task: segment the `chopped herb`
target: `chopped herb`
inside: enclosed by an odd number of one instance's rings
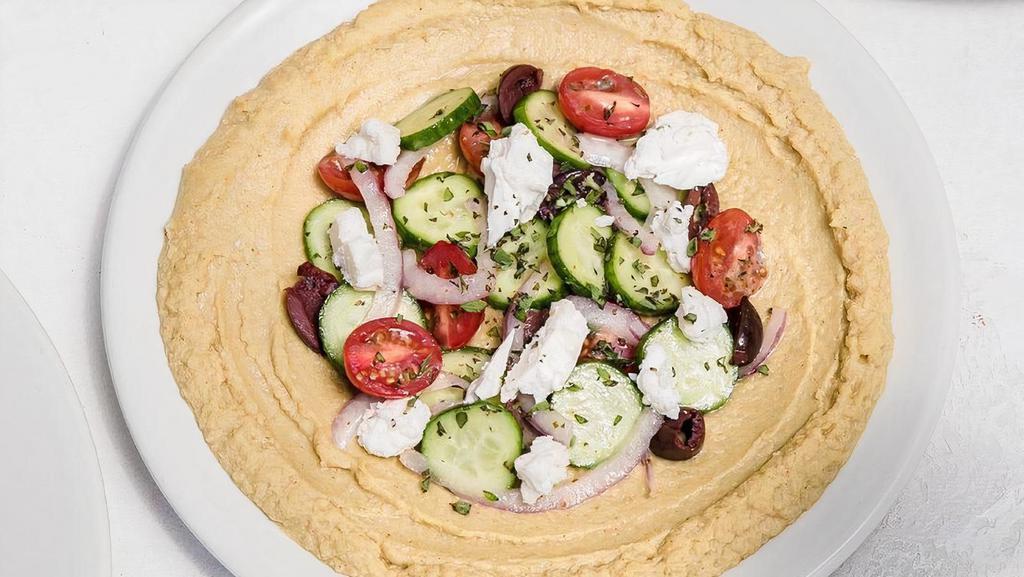
[[[572,384],[565,388],[570,391],[575,392],[582,390],[582,386],[578,384]]]
[[[527,158],[528,162],[532,162],[533,161],[532,154],[528,152],[527,154]]]
[[[399,323],[403,322],[404,318],[404,317],[401,313],[397,313],[395,317],[395,320]]]
[[[360,160],[359,160],[355,162],[354,166],[358,172],[363,173],[365,173],[368,169],[368,165],[364,162]]]
[[[374,356],[374,364],[381,364],[385,362],[386,362],[386,360],[380,351],[377,351]]]
[[[490,125],[490,124],[485,122],[481,122],[477,124],[477,129],[484,133],[491,138],[497,138],[498,134]]]
[[[449,201],[453,199],[454,195],[451,189],[449,188],[445,188],[443,195],[443,200],[445,201]]]
[[[465,411],[457,412],[455,416],[457,424],[460,429],[464,427],[468,421],[468,415]]]
[[[710,371],[710,363],[709,361],[705,361],[704,364],[704,368],[706,371]]]
[[[710,242],[714,240],[716,235],[716,230],[708,228],[702,231],[699,236],[700,240]]]
[[[460,500],[456,502],[451,504],[452,509],[457,513],[461,515],[465,516],[469,514],[471,509],[471,504],[465,501]]]
[[[483,311],[487,306],[486,302],[482,300],[474,300],[460,305],[461,309],[467,312],[475,313]]]
[[[447,434],[447,432],[443,425],[439,420],[437,423],[437,432],[438,436],[443,436]]]
[[[619,424],[623,418],[622,415],[616,415],[613,421],[613,426],[615,426]]]
[[[697,320],[697,316],[693,313],[688,313],[682,318],[688,322],[693,323]]]
[[[547,401],[543,401],[539,403],[536,403],[529,413],[534,413],[550,409],[550,403]]]
[[[761,232],[763,229],[763,225],[755,220],[745,227],[745,232],[752,233],[756,234]]]
[[[493,502],[498,501],[498,496],[493,493],[489,491],[485,490],[483,492],[484,497],[489,501]]]
[[[651,286],[656,287],[660,284],[660,280],[659,276],[655,275],[653,276],[652,276],[650,280]]]
[[[633,268],[641,275],[644,275],[651,267],[640,260],[636,260],[633,264]]]
[[[600,379],[605,380],[609,380],[611,377],[607,370],[600,366],[595,369]]]
[[[614,112],[618,101],[614,101],[608,106],[604,107],[603,112],[603,117],[605,121],[608,121]]]
[[[585,424],[589,421],[587,419],[581,415],[575,413],[574,418],[579,424]]]
[[[721,357],[716,361],[719,367],[721,367],[724,371],[728,372],[728,365],[726,357],[722,356],[724,357]]]
[[[511,266],[514,262],[514,258],[507,252],[503,248],[499,248],[492,253],[492,260],[504,268]]]
[[[486,334],[490,337],[495,338],[500,338],[501,334],[499,329],[497,325],[493,325],[490,329],[489,328]]]
[[[437,117],[445,115],[444,114],[444,109],[442,108],[443,109],[439,109],[434,113],[433,117]]]
[[[419,485],[421,492],[426,493],[429,489],[431,485],[432,479],[430,472],[425,471]]]
[[[687,245],[687,249],[686,253],[688,257],[692,257],[696,254],[697,250],[697,238],[692,238]]]
[[[768,365],[762,365],[756,369],[756,372],[763,375],[768,375],[770,371]]]

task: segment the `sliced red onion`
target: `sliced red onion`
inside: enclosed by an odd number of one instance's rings
[[[389,202],[380,189],[377,179],[370,170],[362,172],[354,168],[349,171],[353,182],[361,193],[374,231],[374,236],[383,257],[383,283],[375,294],[365,319],[367,321],[379,318],[394,316],[398,309],[402,284],[402,260],[398,238]]]
[[[430,148],[423,148],[423,149],[412,151],[407,150],[400,153],[396,162],[387,169],[384,176],[384,192],[390,199],[396,199],[404,196],[406,189],[406,183],[410,174],[416,165],[418,163],[425,158]]]
[[[603,308],[590,299],[578,296],[566,297],[586,319],[590,329],[595,332],[602,331],[625,340],[625,344],[629,346],[636,346],[641,338],[648,332],[649,328],[635,312],[608,301]]]
[[[573,426],[564,416],[557,412],[552,410],[544,410],[529,414],[530,423],[542,434],[550,436],[556,441],[566,446],[570,444],[573,433]]]
[[[631,237],[640,239],[641,244],[640,248],[644,254],[651,255],[655,254],[659,246],[659,242],[656,236],[649,226],[642,224],[626,210],[613,187],[606,183],[604,187],[606,200],[605,205],[607,213],[615,219],[615,227]]]
[[[420,268],[415,250],[407,249],[402,252],[403,275],[407,291],[416,298],[434,304],[457,305],[485,298],[489,295],[493,278],[492,272],[478,265],[477,273],[446,280]]]
[[[426,458],[423,454],[413,449],[407,449],[399,454],[399,462],[414,473],[421,474],[428,470],[428,464]]]
[[[632,154],[633,148],[625,145],[615,139],[584,133],[578,133],[579,146],[585,161],[597,166],[611,168],[619,172],[623,172],[626,161]]]
[[[475,495],[458,495],[463,499],[485,506],[493,507],[517,513],[535,513],[553,510],[570,508],[602,493],[623,479],[640,464],[649,447],[650,440],[659,429],[664,417],[646,408],[641,414],[630,436],[615,456],[590,470],[574,481],[565,483],[555,489],[553,493],[542,497],[533,504],[524,503],[519,489],[510,490],[498,495],[498,501],[489,501]],[[444,480],[438,480],[442,485]]]
[[[370,396],[363,394],[358,394],[347,402],[340,411],[332,423],[332,436],[335,444],[341,449],[345,449],[354,436],[367,411],[375,400]]]
[[[787,317],[787,313],[784,309],[774,308],[768,323],[764,330],[763,338],[761,346],[757,354],[751,362],[739,368],[739,378],[748,376],[753,373],[765,363],[778,345],[782,338],[786,324]]]
[[[455,387],[465,389],[469,386],[466,380],[451,373],[441,371],[432,383],[421,392],[431,392],[448,388]]]
[[[670,205],[673,201],[679,200],[680,193],[675,189],[666,185],[660,184],[651,179],[640,178],[639,181],[648,197],[653,210],[665,208]]]
[[[534,404],[533,396],[528,395],[519,395],[515,400],[505,403],[505,407],[510,411],[517,422],[520,426],[523,438],[523,444],[528,447],[538,435],[539,437],[539,432],[530,421],[527,416]]]

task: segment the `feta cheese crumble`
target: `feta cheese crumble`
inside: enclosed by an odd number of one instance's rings
[[[502,382],[502,377],[506,371],[509,356],[515,335],[514,333],[510,333],[493,353],[481,373],[467,388],[464,403],[469,404],[477,400],[490,398],[499,394]]]
[[[488,154],[482,161],[481,170],[484,176],[484,189],[488,198],[487,221],[487,246],[494,247],[504,234],[519,224],[528,221],[535,216],[553,181],[552,172],[554,161],[550,153],[542,148],[533,134],[524,124],[519,123],[512,126],[508,136],[491,142]]]
[[[611,226],[615,221],[614,217],[607,215],[601,215],[603,216],[596,217],[594,221],[594,225],[598,227],[603,228]]]
[[[654,182],[683,190],[705,185],[721,179],[725,175],[729,159],[725,144],[719,137],[717,124],[701,114],[679,110],[666,114],[658,118],[655,123],[637,142],[634,152],[625,163],[624,172],[628,179],[651,178]]]
[[[517,363],[509,370],[501,389],[501,402],[507,402],[516,397],[518,393],[532,394],[536,402],[541,402],[552,393],[563,388],[569,375],[575,367],[584,342],[590,332],[585,318],[569,300],[560,300],[551,305],[549,318],[526,347]]]
[[[357,437],[360,445],[371,454],[382,457],[394,457],[418,444],[422,438],[426,426],[431,418],[431,412],[428,406],[418,399],[406,399],[402,398],[375,403],[368,408],[357,430]]]
[[[517,457],[514,462],[517,475],[522,482],[521,491],[523,501],[529,504],[535,503],[540,497],[551,493],[557,484],[568,478],[569,454],[566,446],[556,441],[551,436],[543,436],[535,438],[528,452]]]
[[[674,383],[675,377],[664,347],[654,342],[646,350],[636,380],[638,389],[642,392],[642,404],[649,406],[655,411],[671,419],[678,418],[680,397]]]
[[[332,260],[341,272],[345,280],[356,289],[365,290],[378,288],[383,282],[383,255],[374,237],[369,233],[361,209],[353,207],[339,213],[330,227],[329,236],[334,253]]]
[[[335,148],[337,154],[351,158],[382,165],[390,165],[395,163],[400,153],[400,142],[401,134],[399,129],[378,119],[368,119],[362,125],[358,134],[353,135],[343,143],[338,143]]]
[[[667,208],[657,210],[651,218],[651,224],[652,230],[665,251],[669,265],[676,273],[689,273],[691,269],[691,257],[687,255],[689,240],[689,224],[695,208],[675,200],[671,202]]]
[[[720,303],[702,293],[692,286],[682,288],[680,305],[676,312],[679,328],[686,337],[692,341],[703,342],[707,340],[728,320],[726,312]]]

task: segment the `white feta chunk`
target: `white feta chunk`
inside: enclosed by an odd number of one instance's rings
[[[515,334],[511,332],[493,353],[481,373],[467,388],[464,402],[468,404],[477,400],[490,398],[499,394],[502,382],[502,377],[505,373]]]
[[[691,285],[682,289],[680,305],[676,312],[679,328],[686,337],[692,341],[703,342],[710,338],[728,320],[726,312],[720,303],[702,293]]]
[[[671,202],[667,208],[657,210],[651,219],[652,230],[665,251],[669,265],[677,273],[689,273],[691,269],[691,257],[687,255],[689,241],[689,224],[695,208],[689,205],[684,205],[677,200]]]
[[[361,209],[353,207],[339,213],[330,227],[329,236],[334,253],[332,260],[341,272],[345,280],[356,289],[367,290],[378,288],[383,282],[383,255],[375,239],[368,231]]]
[[[525,503],[534,504],[541,496],[550,494],[556,485],[568,478],[569,454],[566,446],[556,441],[551,436],[543,436],[535,438],[528,452],[516,458],[514,463],[517,475],[522,482],[520,490]]]
[[[516,226],[531,219],[535,216],[553,181],[552,172],[554,161],[550,153],[542,148],[533,134],[525,125],[519,123],[512,126],[508,136],[491,142],[488,154],[482,161],[481,170],[484,176],[484,189],[488,198],[487,221],[487,246],[494,247],[504,234]]]
[[[536,402],[541,402],[554,392],[564,388],[567,378],[574,368],[589,330],[586,320],[570,300],[560,300],[551,305],[549,318],[528,344],[517,362],[508,372],[501,390],[501,402],[510,401],[520,393],[533,395]]]
[[[338,143],[335,148],[337,154],[351,158],[381,165],[391,165],[395,163],[400,153],[400,142],[401,134],[399,129],[378,119],[368,119],[362,125],[358,134],[353,135],[343,143]]]
[[[428,406],[418,399],[409,398],[382,401],[375,403],[368,408],[357,430],[357,437],[360,445],[371,454],[382,457],[394,457],[418,444],[421,440],[426,426],[431,418],[431,412]]]
[[[657,183],[683,190],[705,185],[721,179],[725,175],[729,160],[726,146],[719,136],[719,128],[717,124],[701,114],[679,110],[666,114],[658,118],[655,123],[637,142],[633,153],[625,163],[624,171],[628,179],[649,178]]]
[[[615,221],[615,218],[609,215],[602,215],[595,218],[594,223],[595,226],[601,228],[609,227],[613,225]]]
[[[649,406],[655,411],[671,419],[677,418],[679,414],[679,394],[675,386],[673,370],[664,347],[656,343],[647,346],[636,380],[638,389],[642,392],[642,404]]]

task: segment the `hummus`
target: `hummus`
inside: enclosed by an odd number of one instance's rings
[[[859,163],[842,130],[809,84],[807,61],[781,55],[757,36],[734,25],[691,11],[677,0],[481,0],[381,0],[358,17],[295,53],[230,106],[217,129],[185,169],[160,264],[157,296],[169,365],[213,452],[242,491],[299,544],[341,573],[353,576],[660,575],[716,576],[759,548],[813,504],[849,456],[883,387],[892,344],[886,235]],[[789,327],[767,375],[742,381],[726,406],[707,415],[708,436],[701,456],[688,462],[654,461],[656,484],[649,495],[640,468],[609,491],[571,510],[520,515],[477,506],[466,517],[452,512],[453,495],[436,486],[421,494],[418,478],[393,459],[374,458],[354,444],[342,452],[331,441],[331,421],[352,392],[331,366],[299,341],[290,324],[281,300],[304,256],[300,232],[305,213],[329,196],[314,172],[319,158],[371,116],[394,122],[436,93],[461,85],[490,90],[505,67],[522,62],[535,64],[553,81],[577,66],[597,65],[635,76],[651,97],[652,117],[678,109],[699,112],[718,123],[730,154],[729,172],[717,185],[724,207],[740,206],[761,221],[771,277],[753,301],[762,312],[775,305],[789,310]],[[424,172],[463,168],[451,137],[432,152]]]

